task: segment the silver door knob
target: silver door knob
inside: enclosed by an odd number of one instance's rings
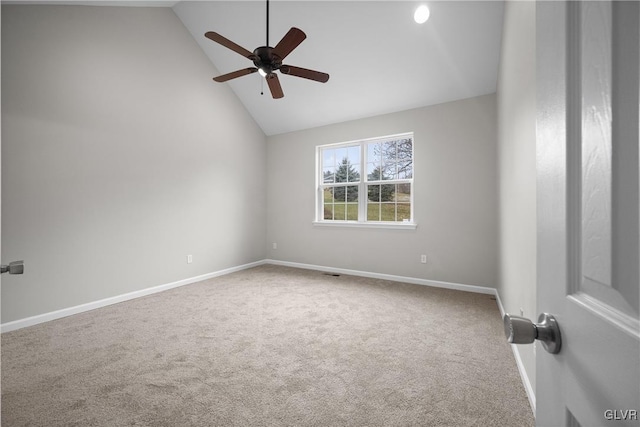
[[[16,261],[12,262],[7,265],[0,265],[0,274],[4,273],[15,274],[23,274],[24,272],[24,261],[20,260],[21,261]]]
[[[503,319],[505,334],[509,343],[516,344],[528,344],[534,342],[536,339],[541,341],[544,348],[549,353],[556,354],[560,352],[561,346],[561,336],[558,324],[554,316],[547,313],[539,314],[538,323],[534,323],[530,320],[523,317],[505,314]]]

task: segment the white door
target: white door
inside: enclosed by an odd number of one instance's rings
[[[541,426],[575,426],[640,425],[639,231],[639,127],[640,9],[638,1],[598,1],[572,2],[538,1],[537,6],[537,67],[538,281],[538,310],[555,315],[561,331],[562,347],[559,354],[553,355],[538,347],[536,371],[536,423]]]

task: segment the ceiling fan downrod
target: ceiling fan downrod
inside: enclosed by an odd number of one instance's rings
[[[269,0],[266,0],[266,46],[269,46]]]

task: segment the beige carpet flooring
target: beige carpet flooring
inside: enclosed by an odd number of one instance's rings
[[[504,337],[498,308],[492,296],[348,276],[333,277],[320,272],[266,265],[1,335],[2,426],[493,426],[532,426],[534,421],[511,350]]]

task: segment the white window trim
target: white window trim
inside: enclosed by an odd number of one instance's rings
[[[414,157],[415,147],[415,138],[413,132],[404,132],[406,133],[394,134],[385,136],[369,138],[316,146],[316,179],[315,185],[317,193],[315,199],[315,209],[316,215],[312,225],[322,227],[339,227],[392,229],[415,230],[418,225],[414,220],[414,198],[415,166],[413,169],[413,175],[412,179],[408,180],[372,181],[366,181],[366,164],[368,144],[375,141],[385,141],[391,139],[398,139],[404,137],[411,137],[412,141],[412,158]],[[320,160],[322,149],[327,148],[335,148],[351,146],[356,144],[361,147],[360,151],[361,155],[360,161],[361,177],[360,181],[357,185],[359,188],[359,194],[366,194],[366,188],[367,184],[376,183],[395,183],[409,182],[412,184],[411,199],[411,215],[412,221],[401,222],[383,221],[355,221],[323,220],[324,211],[321,201],[324,182],[323,181],[323,173]],[[358,203],[358,214],[359,218],[366,218],[366,203]],[[351,183],[333,183],[339,186],[354,185]]]
[[[332,220],[330,221],[326,220],[318,221],[316,220],[312,222],[314,226],[324,227],[363,228],[386,229],[393,229],[414,230],[417,228],[418,224],[414,222],[385,222],[363,221],[342,221]]]

